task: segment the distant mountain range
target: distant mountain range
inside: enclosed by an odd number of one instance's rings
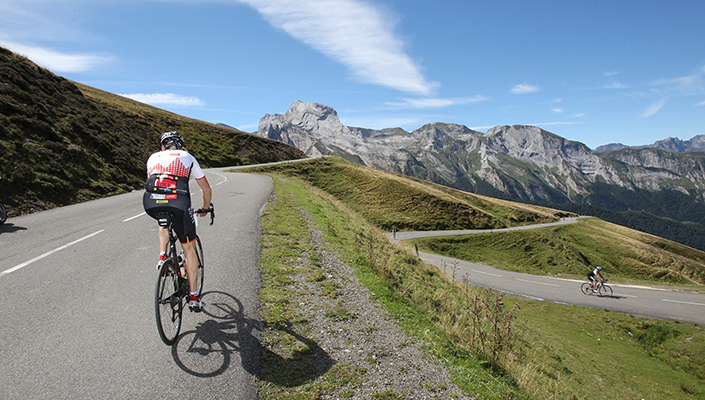
[[[411,132],[398,128],[377,130],[345,126],[341,123],[335,110],[325,105],[297,101],[283,114],[268,114],[261,118],[256,134],[295,146],[309,155],[336,155],[353,162],[407,175],[484,195],[553,206],[571,211],[586,213],[672,239],[705,250],[705,239],[693,240],[690,236],[705,229],[705,136],[698,136],[687,141],[671,138],[646,146],[632,147],[616,144],[601,146],[594,151],[581,143],[567,140],[557,135],[533,126],[497,126],[483,133],[458,124],[440,123],[429,124]],[[697,226],[667,220],[697,222]],[[678,232],[669,235],[663,231]]]
[[[652,148],[675,152],[705,151],[705,135],[699,135],[685,141],[675,138],[668,138],[649,145],[637,146],[626,146],[620,143],[616,143],[600,146],[595,149],[594,152],[599,153],[611,151],[620,150],[627,148],[636,149]]]

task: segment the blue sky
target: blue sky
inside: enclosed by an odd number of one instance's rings
[[[531,124],[593,148],[606,143],[647,144],[672,136],[685,140],[705,132],[705,0],[484,1],[455,0],[0,0],[0,46],[21,54],[61,76],[183,115],[254,132],[263,114],[284,113],[294,101],[318,102],[335,108],[343,124],[374,129],[401,127],[410,131],[432,122],[458,123],[483,132],[494,125]]]

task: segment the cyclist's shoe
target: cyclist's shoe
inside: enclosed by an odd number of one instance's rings
[[[203,308],[203,303],[199,298],[198,296],[189,295],[189,307],[191,311],[197,312],[201,312]]]
[[[159,258],[158,263],[156,268],[158,269],[156,270],[160,270],[165,260],[166,261],[168,259],[167,255],[163,254],[159,256]]]

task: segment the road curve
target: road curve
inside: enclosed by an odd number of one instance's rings
[[[487,265],[469,262],[425,252],[419,251],[420,258],[428,263],[435,265],[453,279],[537,300],[604,309],[637,316],[679,321],[705,325],[705,294],[678,291],[646,286],[625,285],[608,282],[614,291],[614,296],[608,298],[582,294],[579,287],[586,280],[578,280],[526,274],[497,269]],[[387,234],[390,240],[399,243],[403,240],[426,237],[434,237],[542,228],[576,222],[577,218],[566,218],[558,222],[502,229],[413,232],[396,232],[396,239],[392,233]]]
[[[186,311],[180,337],[172,348],[161,343],[156,330],[153,298],[156,279],[157,223],[143,213],[140,191],[9,219],[0,229],[0,335],[0,399],[99,399],[256,398],[257,390],[252,378],[258,371],[260,328],[257,295],[261,282],[257,266],[259,254],[260,214],[272,190],[271,178],[258,175],[227,173],[221,168],[205,171],[213,187],[216,221],[211,227],[206,219],[201,219],[197,231],[203,242],[206,265],[204,295],[205,313],[197,314]],[[194,183],[194,206],[200,206],[200,193]]]

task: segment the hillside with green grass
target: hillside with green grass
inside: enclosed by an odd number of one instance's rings
[[[256,169],[253,171],[266,171],[299,178],[318,188],[327,192],[367,218],[370,222],[382,229],[414,230],[494,229],[514,226],[558,221],[563,217],[576,215],[558,210],[495,199],[458,190],[405,176],[355,164],[338,157],[325,157],[304,162],[288,163]]]
[[[675,285],[705,285],[705,253],[674,242],[594,218],[585,218],[574,224],[524,231],[419,239],[412,241],[423,250],[464,260],[491,265],[498,268],[539,275],[547,275],[581,279],[596,265],[602,266],[608,279],[625,283],[659,283]]]
[[[302,152],[290,146],[233,129],[184,117],[62,78],[18,55],[0,47],[0,175],[0,197],[6,205],[10,216],[61,206],[142,188],[145,177],[145,164],[149,155],[157,149],[156,141],[161,132],[177,130],[186,138],[186,147],[199,161],[203,167],[242,165],[303,158]]]
[[[265,328],[263,342],[268,350],[261,361],[265,368],[259,378],[261,399],[295,398],[300,399],[351,398],[365,387],[376,370],[375,354],[362,354],[366,361],[338,361],[333,369],[320,368],[321,344],[340,331],[376,332],[379,327],[357,316],[357,308],[345,296],[352,288],[340,286],[324,265],[319,253],[333,251],[356,271],[357,278],[404,331],[424,345],[426,350],[447,366],[454,382],[469,399],[702,399],[705,394],[705,329],[699,325],[637,317],[613,312],[518,298],[452,281],[434,266],[426,265],[405,248],[394,246],[385,235],[393,225],[414,230],[439,225],[443,229],[516,225],[557,220],[564,212],[476,196],[365,167],[353,166],[341,159],[329,158],[256,169],[273,177],[275,193],[263,216],[262,259],[263,288],[260,297]],[[702,270],[704,252],[589,217],[574,225],[496,234],[497,239],[461,237],[442,251],[457,250],[470,246],[497,267],[528,269],[530,264],[540,265],[527,272],[571,275],[570,266],[595,262],[624,267],[609,278],[658,284],[671,282],[693,288],[703,288],[698,280]],[[405,399],[404,385],[375,387],[374,398]],[[337,330],[312,330],[309,323],[314,316],[330,317]],[[313,286],[323,297],[316,308],[309,310],[311,291],[301,289],[301,280]],[[315,228],[324,237],[326,248],[311,243]],[[424,199],[425,208],[411,200],[399,203],[398,198]],[[336,349],[326,349],[325,357],[334,357]],[[359,348],[354,341],[344,348]],[[518,263],[524,257],[532,262]]]

